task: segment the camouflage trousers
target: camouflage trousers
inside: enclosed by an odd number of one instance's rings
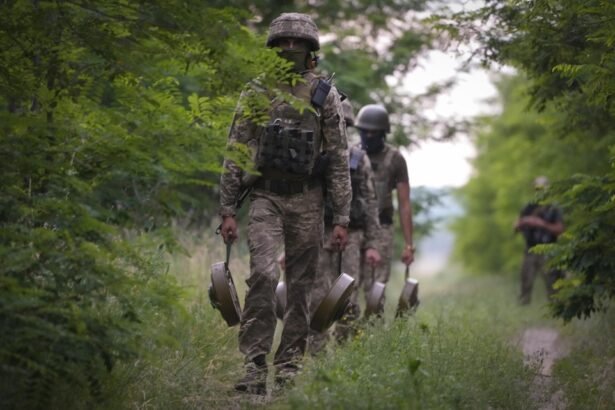
[[[310,298],[310,312],[313,314],[330,289],[334,281],[339,275],[338,269],[339,253],[331,248],[327,242],[320,252],[317,274]],[[348,242],[342,256],[342,271],[355,278],[355,284],[359,283],[359,278],[361,254],[361,248],[363,240],[363,230],[351,229],[348,233]],[[355,287],[350,299],[350,305],[346,315],[335,326],[336,337],[345,337],[351,322],[359,318],[360,314],[360,309],[358,301],[358,286]],[[308,349],[311,354],[316,354],[324,348],[329,339],[329,330],[319,333],[310,329],[309,345]],[[330,239],[332,229],[328,227],[326,231],[326,241]]]
[[[561,271],[553,269],[547,269],[546,262],[546,256],[532,253],[526,249],[525,251],[523,263],[521,271],[521,291],[519,299],[520,303],[527,304],[531,302],[532,291],[534,282],[537,275],[541,275],[544,278],[547,295],[549,297],[555,293],[553,285],[557,280],[563,277],[563,275]]]
[[[279,365],[296,361],[304,354],[307,341],[310,316],[309,305],[309,293],[312,288],[316,271],[323,230],[323,196],[321,187],[317,187],[306,192],[292,195],[279,195],[258,189],[252,192],[250,199],[248,230],[248,241],[250,253],[250,273],[246,282],[248,286],[239,330],[239,348],[246,356],[247,362],[271,351],[275,329],[277,321],[275,311],[275,291],[280,275],[277,263],[277,257],[283,245],[285,249],[286,263],[287,304],[280,344],[275,355],[274,364]]]
[[[393,256],[394,225],[382,225],[378,233],[376,247],[381,257],[381,261],[374,269],[365,262],[365,256],[363,253],[361,260],[361,266],[360,285],[367,294],[370,290],[374,281],[375,280],[386,284],[390,278],[391,263]]]

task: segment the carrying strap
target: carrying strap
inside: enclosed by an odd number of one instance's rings
[[[405,280],[407,281],[409,277],[409,265],[406,265],[405,274]]]
[[[226,243],[226,255],[225,266],[225,270],[228,271],[229,269],[229,265],[230,255],[231,251],[232,243],[228,243],[227,245]]]

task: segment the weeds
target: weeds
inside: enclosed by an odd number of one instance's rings
[[[168,339],[167,347],[155,348],[144,338],[144,355],[139,360],[118,366],[102,387],[103,400],[98,408],[111,409],[209,409],[248,408],[309,409],[316,408],[339,409],[533,409],[542,406],[556,390],[563,390],[568,408],[613,408],[614,361],[615,355],[613,313],[563,327],[559,322],[548,318],[544,297],[537,288],[533,305],[520,307],[516,304],[517,279],[499,277],[464,279],[452,274],[421,280],[421,305],[414,316],[393,320],[395,308],[401,287],[401,272],[395,272],[388,287],[385,321],[365,322],[353,340],[338,346],[333,341],[319,357],[306,357],[304,371],[297,377],[295,386],[271,397],[258,400],[233,392],[233,384],[241,376],[243,359],[237,348],[237,328],[228,328],[217,311],[210,306],[206,296],[210,264],[224,259],[225,250],[218,238],[199,240],[197,247],[186,240],[187,255],[174,257],[170,262],[170,271],[186,289],[186,315],[180,315],[171,323],[162,323],[151,317],[152,334],[164,334]],[[519,337],[528,326],[545,326],[555,328],[571,341],[573,352],[567,357],[556,362],[552,383],[537,393],[534,384],[540,365],[540,357],[524,359]],[[231,267],[242,303],[248,266],[246,249],[233,249]]]

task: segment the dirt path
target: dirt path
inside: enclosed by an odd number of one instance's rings
[[[551,378],[553,365],[557,359],[563,357],[568,353],[568,349],[562,340],[557,330],[545,327],[533,327],[525,330],[522,335],[521,340],[521,347],[525,357],[526,365],[538,365],[538,371],[533,383],[532,395],[535,400],[540,403],[540,409],[545,410],[562,410],[566,408],[563,391],[559,390],[551,394]]]

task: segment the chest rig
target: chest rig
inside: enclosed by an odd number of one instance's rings
[[[301,112],[279,97],[274,97],[271,102],[269,113],[271,121],[264,129],[259,140],[257,163],[259,170],[265,178],[307,179],[312,174],[316,160],[320,154],[322,140],[321,131],[320,107],[312,105],[313,110],[305,109]],[[280,90],[290,94],[299,99],[306,104],[311,105],[313,90],[318,84],[319,78],[311,73],[307,73],[303,76],[306,81],[293,86],[287,85],[280,86]]]

